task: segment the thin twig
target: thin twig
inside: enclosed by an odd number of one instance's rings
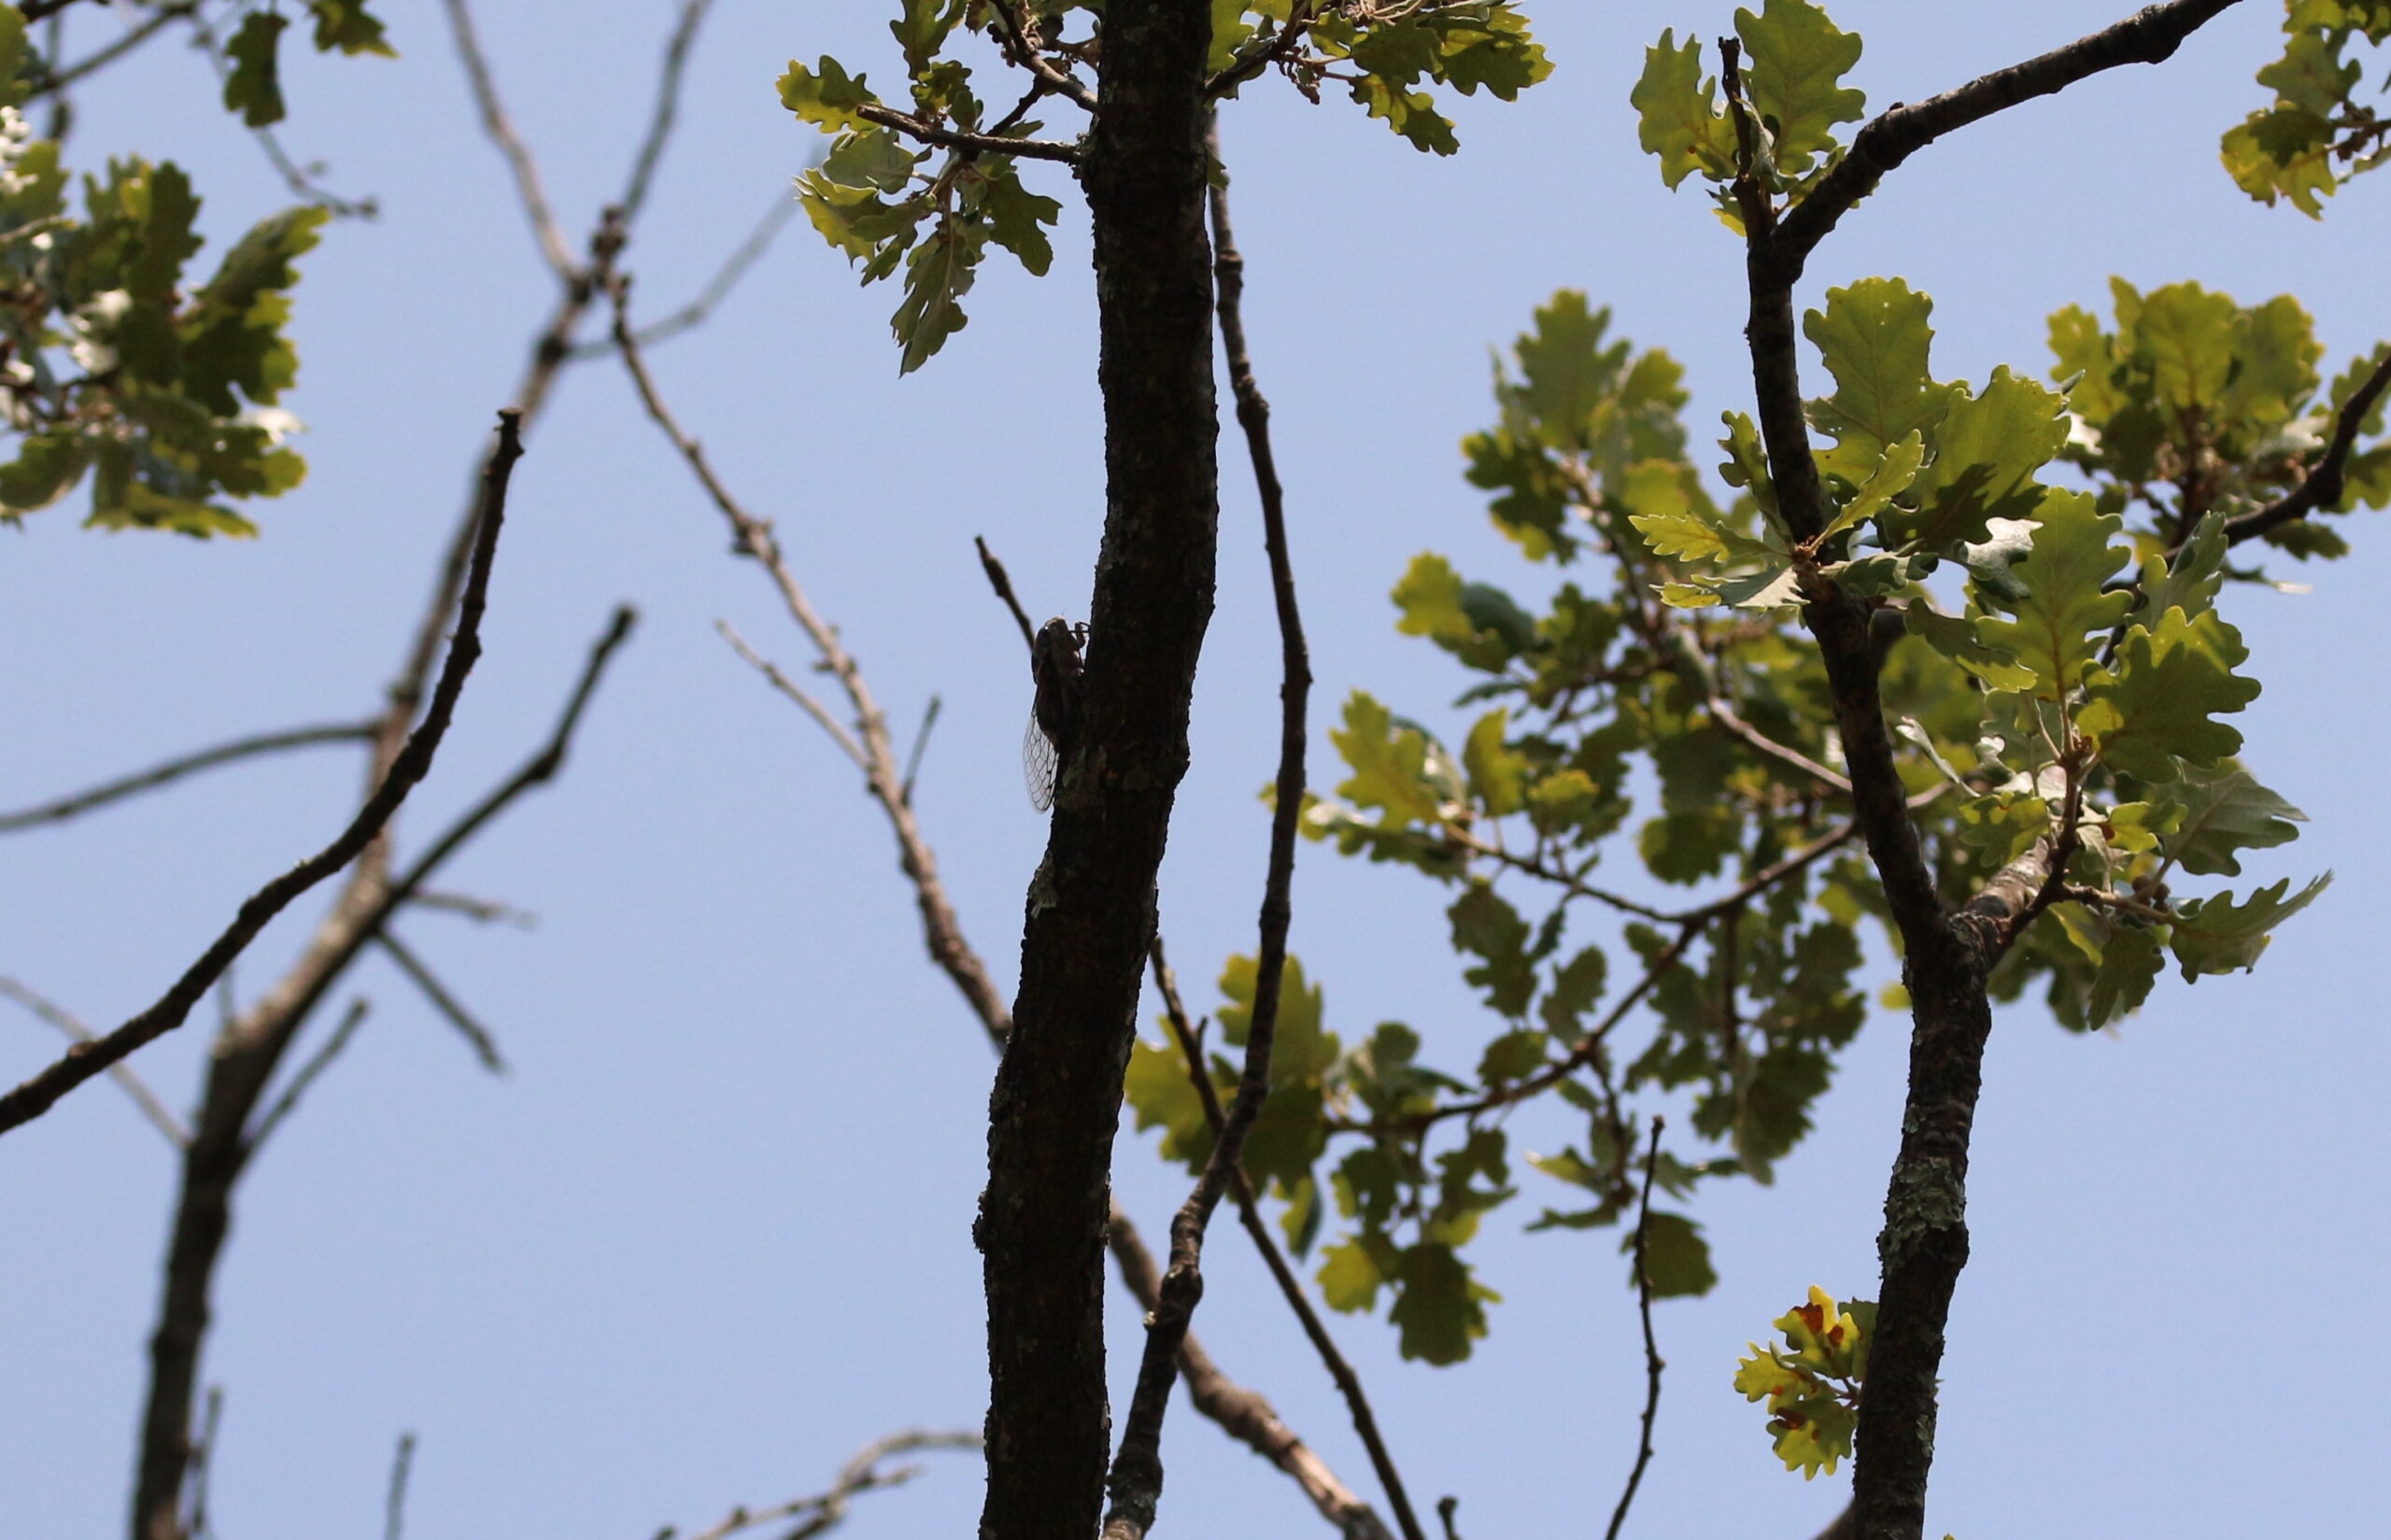
[[[760,655],[728,621],[717,619],[716,629],[741,657],[766,678],[776,689],[803,708],[859,768],[869,769],[869,761],[862,748],[856,742],[852,734],[829,713],[821,702],[788,678],[778,667]]]
[[[1634,1260],[1647,1373],[1647,1396],[1642,1415],[1637,1455],[1607,1530],[1606,1540],[1617,1540],[1653,1452],[1652,1434],[1665,1363],[1658,1353],[1651,1318],[1653,1290],[1648,1264],[1648,1242],[1651,1191],[1664,1119],[1657,1113],[1652,1120],[1634,1242]]]
[[[270,1135],[294,1110],[303,1095],[345,1049],[370,1010],[370,1001],[361,996],[355,999],[322,1046],[296,1071],[279,1097],[260,1119],[244,1141],[245,1151],[250,1153],[262,1147]]]
[[[1041,86],[1092,113],[1097,106],[1097,96],[1077,79],[1051,64],[1027,43],[1021,9],[1014,0],[1000,0],[991,7],[1002,50],[1011,63],[1030,72]]]
[[[116,39],[82,59],[30,83],[28,98],[56,92],[114,62],[142,45],[173,22],[193,16],[200,8],[200,0],[176,0],[152,11],[146,19]],[[22,7],[29,21],[35,18],[30,4]]]
[[[857,116],[882,126],[895,129],[926,144],[956,151],[968,158],[988,153],[1077,165],[1082,151],[1077,144],[992,135],[947,128],[877,104],[867,104],[855,108]]]
[[[486,132],[507,162],[516,185],[517,195],[546,264],[559,280],[571,285],[578,269],[567,242],[552,210],[531,153],[514,125],[499,97],[488,62],[478,39],[467,0],[443,0],[452,25],[455,42]]]
[[[409,901],[414,907],[459,913],[478,922],[503,924],[524,930],[535,928],[538,923],[536,913],[496,900],[484,899],[462,894],[428,890],[416,893]]]
[[[1800,751],[1771,739],[1745,720],[1724,700],[1713,695],[1704,702],[1715,725],[1754,751],[1796,770],[1846,796],[1852,788],[1849,781],[1844,776],[1804,755]]]
[[[361,855],[429,770],[467,678],[481,651],[480,629],[512,467],[521,455],[520,413],[511,408],[499,413],[498,441],[487,463],[472,569],[462,596],[458,629],[428,710],[379,786],[341,834],[325,848],[251,895],[224,931],[156,1003],[93,1043],[78,1045],[67,1056],[0,1097],[0,1134],[40,1116],[64,1095],[150,1041],[179,1026],[233,959],[290,903]]]
[[[902,800],[911,804],[917,776],[929,738],[941,709],[941,698],[934,694],[930,698],[903,772],[899,793]]]
[[[128,1064],[111,1065],[110,1073],[152,1124],[177,1149],[190,1146],[190,1132]],[[97,1035],[83,1022],[50,1000],[14,979],[0,976],[0,996],[7,996],[78,1043],[92,1042]]]
[[[2224,528],[2228,545],[2257,537],[2337,502],[2344,489],[2346,466],[2365,419],[2391,384],[2391,347],[2385,347],[2370,374],[2338,412],[2334,434],[2320,455],[2307,469],[2300,485],[2264,508],[2228,520]],[[2172,560],[2182,549],[2181,543],[2169,554]]]
[[[635,219],[646,200],[655,172],[674,124],[681,88],[690,50],[714,0],[684,0],[664,50],[649,127],[641,143],[626,189],[617,205],[626,223]]]
[[[388,1487],[385,1540],[402,1540],[405,1500],[417,1440],[414,1432],[404,1432],[398,1437]]]
[[[210,1386],[206,1393],[201,1434],[191,1451],[191,1495],[190,1531],[192,1540],[212,1540],[212,1523],[208,1510],[209,1481],[221,1418],[223,1393],[220,1386]]]
[[[377,219],[379,204],[371,196],[352,202],[319,187],[313,178],[323,167],[304,168],[291,159],[270,125],[252,125],[249,131],[270,163],[294,194],[339,218]],[[204,15],[195,12],[191,19],[195,39],[221,82],[230,80],[233,68],[215,31]]]
[[[1333,1339],[1260,1211],[1252,1184],[1241,1166],[1234,1173],[1232,1190],[1246,1232],[1347,1404],[1349,1415],[1407,1540],[1422,1540],[1419,1523],[1360,1378]],[[1198,1035],[1181,996],[1158,931],[1149,952],[1153,973],[1170,1025],[1216,1140],[1226,1120],[1203,1060]],[[1351,1507],[1326,1514],[1343,1526],[1354,1522]],[[1378,1519],[1364,1505],[1359,1508],[1375,1524]]]
[[[508,1068],[490,1032],[476,1020],[413,951],[404,945],[386,925],[375,938],[439,1012],[467,1041],[485,1068],[493,1075],[505,1075]]]
[[[917,1465],[882,1472],[880,1462],[899,1454],[934,1449],[975,1449],[983,1447],[980,1434],[969,1431],[938,1432],[908,1430],[874,1441],[843,1465],[828,1491],[763,1508],[736,1507],[722,1521],[686,1540],[720,1540],[751,1528],[795,1519],[801,1522],[783,1533],[782,1540],[796,1540],[822,1534],[844,1519],[851,1498],[861,1493],[903,1485],[921,1471]],[[677,1532],[669,1526],[658,1534],[657,1540],[672,1540]]]
[[[637,329],[635,335],[642,346],[653,346],[702,324],[770,247],[780,232],[800,206],[796,199],[784,191],[777,194],[747,236],[728,257],[693,300],[661,318]],[[616,346],[609,333],[573,345],[569,357],[578,361],[612,353]]]
[[[145,770],[51,801],[0,816],[0,833],[8,833],[48,823],[60,822],[137,793],[162,786],[198,771],[232,762],[292,749],[332,743],[373,742],[379,726],[371,721],[314,726],[235,740],[167,761]]]
[[[1159,1307],[1149,1314],[1145,1347],[1126,1423],[1108,1480],[1111,1504],[1103,1530],[1106,1540],[1139,1540],[1152,1529],[1163,1480],[1159,1444],[1181,1339],[1202,1296],[1201,1258],[1206,1231],[1220,1197],[1240,1166],[1242,1148],[1266,1099],[1292,911],[1291,891],[1298,824],[1306,784],[1307,709],[1311,677],[1287,541],[1282,493],[1268,433],[1269,407],[1255,380],[1240,312],[1245,267],[1231,227],[1224,179],[1214,179],[1209,188],[1216,318],[1261,504],[1266,548],[1281,644],[1280,739],[1265,887],[1258,924],[1257,971],[1239,1082],[1197,1182],[1172,1221],[1170,1256]],[[1208,132],[1208,150],[1218,162],[1217,127]],[[1406,1523],[1408,1540],[1420,1540],[1414,1523]]]
[[[1034,650],[1035,626],[1017,598],[1005,568],[990,550],[983,538],[976,535],[973,542],[984,572],[997,595],[1006,605],[1020,629],[1026,646]]]

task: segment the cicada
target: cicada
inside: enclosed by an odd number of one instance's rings
[[[1035,689],[1031,715],[1022,741],[1025,780],[1033,807],[1041,813],[1052,806],[1061,759],[1069,747],[1078,714],[1085,625],[1073,626],[1057,616],[1043,624],[1033,642],[1031,662]]]

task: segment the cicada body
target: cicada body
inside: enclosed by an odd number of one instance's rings
[[[1077,725],[1085,627],[1074,627],[1057,616],[1041,627],[1032,644],[1032,668],[1035,689],[1031,717],[1023,736],[1023,759],[1026,783],[1033,807],[1041,813],[1052,806],[1057,775]]]

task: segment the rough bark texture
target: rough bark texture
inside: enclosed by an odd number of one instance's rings
[[[988,1490],[981,1530],[989,1540],[1049,1540],[1096,1532],[1110,1449],[1102,1334],[1103,1251],[1111,1155],[1169,812],[1187,762],[1187,716],[1198,654],[1212,608],[1217,511],[1209,249],[1204,229],[1205,119],[1201,92],[1210,24],[1207,0],[1118,0],[1106,10],[1104,84],[1082,173],[1093,217],[1106,430],[1107,517],[1093,597],[1081,723],[1060,775],[1047,855],[1030,886],[1015,1021],[991,1098],[990,1176],[978,1226],[989,1307]]]

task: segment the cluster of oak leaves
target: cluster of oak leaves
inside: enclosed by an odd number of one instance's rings
[[[1405,1355],[1444,1363],[1467,1356],[1495,1296],[1462,1256],[1486,1213],[1514,1197],[1505,1122],[1513,1108],[1550,1096],[1584,1121],[1579,1140],[1527,1161],[1569,1194],[1530,1228],[1599,1229],[1636,1215],[1646,1102],[1691,1103],[1691,1151],[1655,1149],[1648,1175],[1675,1202],[1709,1179],[1770,1180],[1862,1020],[1860,926],[1887,916],[1832,787],[1753,735],[1823,767],[1839,763],[1823,673],[1791,611],[1793,556],[1750,420],[1727,414],[1722,502],[1689,457],[1678,365],[1606,336],[1607,316],[1565,290],[1540,311],[1496,385],[1499,421],[1465,441],[1469,477],[1526,559],[1561,571],[1539,609],[1423,554],[1394,590],[1403,632],[1430,639],[1477,677],[1459,703],[1483,706],[1459,752],[1361,692],[1331,735],[1351,776],[1305,806],[1306,833],[1450,886],[1452,943],[1501,1025],[1467,1075],[1430,1068],[1411,1027],[1384,1022],[1350,1047],[1323,1024],[1322,993],[1290,958],[1267,1102],[1246,1155],[1299,1254],[1338,1216],[1318,1276],[1334,1307],[1367,1311],[1385,1291]],[[2299,813],[2237,763],[2247,650],[2216,606],[2225,584],[2266,575],[2231,558],[2225,525],[2292,487],[2370,365],[2324,384],[2309,317],[2289,296],[2249,308],[2191,283],[2114,289],[2112,324],[2073,306],[2051,318],[2052,387],[2002,368],[1979,388],[1931,375],[1930,300],[1893,278],[1834,288],[1804,329],[1836,389],[1809,407],[1835,517],[1818,559],[1846,589],[1879,600],[1889,633],[1882,687],[1930,860],[1953,900],[2071,819],[2080,841],[2067,901],[2030,929],[1993,980],[2002,999],[2039,983],[2061,1024],[2090,1030],[2136,1009],[2172,954],[2186,978],[2245,968],[2324,882],[2184,897],[2181,879],[2239,876],[2241,853],[2290,841]],[[249,231],[205,282],[185,287],[198,199],[172,163],[114,162],[71,212],[58,152],[18,111],[42,77],[14,7],[0,9],[0,391],[17,452],[0,470],[0,522],[57,502],[91,475],[92,524],[248,534],[251,525],[219,499],[277,495],[303,474],[276,400],[295,377],[287,294],[325,212],[293,207]],[[893,129],[863,77],[827,58],[781,78],[782,102],[834,140],[798,190],[815,228],[874,280],[903,273],[899,367],[916,368],[966,323],[961,302],[990,243],[1043,273],[1060,204],[1024,186],[1014,156],[927,150]],[[1498,0],[1215,0],[1214,68],[1233,90],[1291,25],[1309,33],[1270,66],[1314,100],[1330,81],[1423,151],[1457,148],[1429,87],[1512,97],[1551,69],[1515,6]],[[2361,48],[2391,38],[2391,0],[2289,0],[2284,56],[2258,75],[2277,98],[2225,137],[2226,169],[2251,195],[2304,210],[2384,158],[2391,124],[2356,100]],[[1842,82],[1861,45],[1805,0],[1735,13],[1764,186],[1794,203],[1833,166],[1864,100]],[[1816,1290],[1737,1370],[1790,1468],[1831,1471],[1849,1448],[1873,1307]],[[1699,174],[1733,230],[1737,140],[1694,42],[1663,34],[1632,98],[1669,186]],[[1028,138],[1041,126],[1020,114],[988,122],[956,46],[989,32],[984,0],[901,0],[897,36],[914,122]],[[1199,1167],[1212,1138],[1185,1054],[1170,1035],[1134,1049],[1126,1097],[1167,1157]],[[278,12],[258,11],[226,47],[226,105],[256,127],[280,118]],[[1703,1293],[1716,1281],[1697,1223],[1659,1208],[1642,1215],[1643,1279],[1658,1296]],[[362,0],[306,0],[318,50],[389,52]],[[1030,0],[1026,15],[1061,64],[1096,58],[1091,7]],[[1621,897],[1592,880],[1642,794],[1658,804],[1633,834],[1647,897]],[[2391,502],[2391,447],[2358,451],[2328,516]],[[1234,956],[1222,976],[1221,1038],[1243,1043],[1255,965]],[[2270,530],[2265,544],[2301,560],[2346,549],[2327,518]],[[1624,914],[1600,940],[1564,946],[1573,917]],[[1670,909],[1649,893],[1708,883],[1712,897]],[[1238,1070],[1217,1053],[1200,1067],[1226,1094]]]

